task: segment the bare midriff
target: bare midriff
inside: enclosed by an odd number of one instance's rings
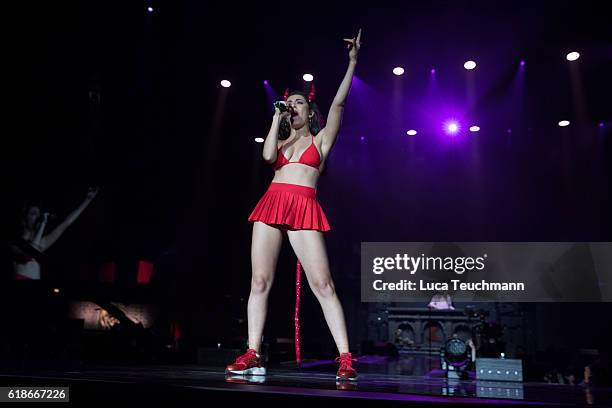
[[[315,188],[319,177],[319,170],[313,167],[300,163],[290,163],[285,165],[276,171],[272,182],[296,184],[299,185]]]

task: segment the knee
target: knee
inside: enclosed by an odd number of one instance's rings
[[[253,276],[251,282],[251,293],[258,294],[264,294],[268,292],[270,288],[271,284],[271,280],[261,276]]]
[[[332,279],[321,279],[313,282],[311,286],[313,291],[317,297],[324,298],[332,298],[335,294],[335,288]]]

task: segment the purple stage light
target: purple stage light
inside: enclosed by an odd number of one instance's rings
[[[468,129],[472,132],[476,132],[480,131],[480,127],[476,125],[472,126]]]
[[[602,122],[600,122],[599,125],[600,128],[603,128],[604,127],[604,123]]]
[[[404,68],[400,67],[395,67],[393,70],[393,74],[395,74],[397,76],[403,75],[405,71],[404,72]]]
[[[151,13],[153,12],[153,8],[152,7],[148,7],[147,10],[150,14]]]
[[[430,72],[432,73],[430,74],[435,74],[436,71],[433,67]]]
[[[407,135],[413,136],[417,134],[417,131],[412,129],[407,131]]]
[[[365,139],[364,135],[363,137],[362,135],[360,138],[361,141],[364,141]]]
[[[456,119],[448,119],[444,124],[444,132],[450,135],[454,135],[459,132],[460,128],[460,126]]]
[[[264,80],[263,84],[264,82],[264,85],[268,85],[268,83],[269,85],[268,80]]]
[[[523,60],[520,61],[520,66],[523,67],[525,66],[525,61]]]

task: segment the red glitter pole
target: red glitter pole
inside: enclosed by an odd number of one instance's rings
[[[296,297],[294,318],[295,332],[295,347],[296,361],[299,368],[301,363],[300,340],[300,333],[299,310],[300,303],[301,281],[301,264],[298,258],[296,269]]]

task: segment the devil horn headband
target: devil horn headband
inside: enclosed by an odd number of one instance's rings
[[[314,101],[316,93],[316,91],[314,83],[311,83],[311,88],[308,95],[307,100],[308,98],[308,103],[312,103]]]
[[[311,86],[310,90],[307,97],[308,103],[312,103],[314,101],[316,94],[316,89],[314,83],[312,83]],[[286,88],[284,93],[283,98],[286,102],[289,96],[289,88]]]

